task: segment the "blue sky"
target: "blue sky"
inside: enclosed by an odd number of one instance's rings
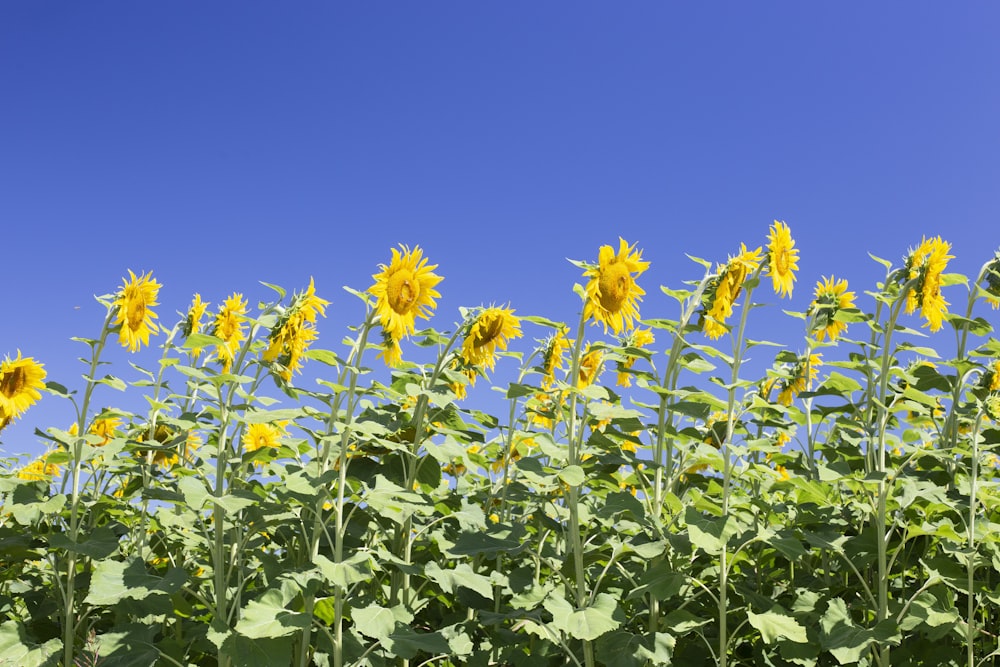
[[[519,313],[575,321],[578,303],[570,290],[580,275],[564,258],[595,260],[598,247],[623,237],[641,247],[652,268],[643,276],[645,317],[676,316],[675,305],[657,290],[701,275],[684,253],[721,261],[743,241],[759,246],[774,218],[788,222],[802,254],[795,298],[780,307],[803,310],[820,275],[847,276],[855,292],[872,289],[881,272],[867,252],[897,261],[925,235],[942,235],[953,244],[953,269],[974,274],[1000,244],[1000,8],[992,3],[893,2],[848,6],[832,3],[365,2],[61,3],[25,0],[0,3],[0,218],[7,289],[0,327],[0,354],[33,356],[46,364],[50,379],[79,389],[83,348],[69,337],[96,335],[103,315],[92,295],[116,291],[128,269],[150,271],[162,283],[160,319],[172,324],[196,291],[216,305],[233,291],[268,299],[260,280],[301,290],[314,275],[319,294],[333,301],[320,343],[334,348],[362,310],[340,287],[366,288],[395,243],[420,244],[445,278],[434,326],[448,330],[462,306],[509,302]],[[3,433],[3,452],[38,450],[32,429],[70,421],[69,407],[49,396]],[[754,333],[801,345],[795,324],[763,316]],[[120,355],[112,372],[131,377]]]

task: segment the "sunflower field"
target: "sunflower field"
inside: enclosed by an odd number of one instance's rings
[[[87,370],[75,387],[51,381],[39,357],[8,354],[0,366],[0,429],[41,400],[71,402],[76,421],[36,431],[49,450],[35,460],[5,459],[0,470],[0,664],[36,666],[555,665],[633,667],[648,665],[996,665],[1000,650],[1000,348],[990,319],[1000,303],[1000,252],[973,277],[947,272],[951,246],[939,237],[922,239],[898,267],[883,259],[884,279],[861,296],[836,275],[820,279],[808,311],[779,314],[754,299],[790,296],[800,259],[788,225],[776,221],[761,247],[741,246],[722,263],[695,260],[688,282],[660,289],[677,304],[674,312],[640,313],[647,260],[626,240],[599,249],[596,261],[579,261],[579,321],[567,324],[497,306],[462,309],[454,327],[430,328],[442,278],[420,248],[398,247],[357,298],[358,321],[341,344],[320,344],[319,330],[329,305],[312,284],[293,294],[273,285],[274,300],[254,307],[234,293],[214,311],[196,294],[185,319],[168,326],[156,314],[161,286],[150,273],[130,273],[116,292],[98,298],[107,316],[93,338],[79,338]],[[794,351],[753,337],[754,321],[778,316],[801,333],[801,349]],[[515,379],[492,386],[505,396],[500,415],[477,410],[468,390],[505,370]],[[101,356],[116,345],[129,350],[130,367],[115,371]],[[98,398],[118,391],[143,408],[97,407]],[[746,363],[749,351],[774,363],[762,373]]]

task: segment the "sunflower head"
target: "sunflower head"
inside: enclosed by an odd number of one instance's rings
[[[577,388],[585,388],[594,383],[600,374],[603,368],[603,350],[599,349],[594,349],[586,352],[580,360],[580,366],[577,381]]]
[[[735,256],[730,256],[726,264],[718,266],[717,273],[707,284],[702,301],[701,323],[704,331],[713,340],[719,338],[729,330],[725,323],[732,314],[735,303],[741,292],[746,278],[760,266],[762,249],[747,250],[745,243],[741,243],[740,252]]]
[[[587,299],[584,309],[584,317],[602,323],[606,332],[609,325],[616,335],[632,328],[635,319],[639,317],[638,304],[645,292],[635,283],[635,277],[647,270],[650,262],[642,261],[642,254],[620,237],[618,253],[609,245],[600,246],[598,264],[586,270],[584,274],[589,280],[586,286]]]
[[[318,336],[315,326],[317,315],[325,316],[325,308],[329,302],[316,296],[314,290],[314,284],[312,278],[307,290],[294,296],[291,304],[280,316],[271,331],[263,358],[267,362],[279,362],[280,368],[275,369],[278,375],[286,382],[290,382],[293,374],[301,369],[303,356],[308,347]]]
[[[623,345],[628,347],[641,348],[653,343],[655,339],[651,329],[647,328],[637,328],[621,342]],[[636,357],[630,355],[626,355],[625,359],[618,363],[617,376],[616,381],[619,386],[626,387],[631,387],[632,381],[632,376],[630,370],[636,361]]]
[[[513,310],[508,308],[489,307],[483,310],[472,323],[462,347],[461,356],[464,362],[471,366],[482,366],[490,370],[494,370],[497,351],[506,351],[509,339],[521,336],[520,323]]]
[[[44,381],[46,374],[42,364],[38,363],[31,357],[23,358],[19,350],[16,358],[5,357],[0,366],[0,429],[7,425],[10,421],[19,417],[31,406],[41,398],[40,389],[44,388]]]
[[[432,272],[438,265],[428,265],[418,245],[411,251],[406,245],[400,245],[401,250],[392,249],[392,260],[389,265],[380,265],[381,272],[373,275],[375,282],[367,291],[377,299],[375,309],[382,326],[397,342],[414,332],[416,316],[428,320],[440,295],[434,288],[443,278]]]
[[[790,406],[797,395],[809,389],[818,375],[818,367],[822,365],[821,354],[817,353],[799,357],[791,367],[789,375],[780,381],[780,390],[778,396],[778,401],[781,405]]]
[[[117,295],[114,303],[115,313],[115,324],[119,329],[119,339],[121,344],[132,352],[137,351],[141,345],[148,345],[150,335],[158,332],[158,327],[154,321],[158,316],[150,309],[159,304],[156,300],[161,285],[152,278],[152,272],[138,276],[129,269],[129,279],[124,281],[124,285]]]
[[[45,454],[31,462],[16,473],[18,478],[28,481],[47,481],[61,473],[58,465],[49,462],[49,454]]]
[[[248,302],[244,300],[242,294],[234,293],[224,301],[223,305],[215,319],[212,334],[223,340],[222,344],[216,346],[216,358],[223,364],[223,372],[229,372],[235,357],[236,353],[245,337],[244,326],[245,314],[248,307]]]
[[[791,297],[795,276],[794,272],[798,270],[798,259],[799,251],[794,248],[795,243],[791,236],[789,227],[784,222],[774,221],[769,233],[769,241],[767,255],[768,276],[772,277],[774,292],[784,297]]]
[[[847,328],[847,323],[835,320],[837,313],[843,310],[854,308],[855,293],[847,291],[848,284],[845,279],[838,280],[833,276],[821,280],[816,284],[815,297],[807,312],[810,317],[810,329],[816,336],[817,340],[822,341],[827,337],[831,342],[836,340]]]
[[[545,341],[542,356],[542,362],[543,376],[541,382],[543,388],[547,388],[551,386],[554,381],[556,369],[562,369],[564,362],[564,355],[566,351],[570,346],[571,342],[566,335],[567,328],[563,327],[556,333],[551,336]]]
[[[983,287],[987,301],[991,304],[992,308],[996,309],[1000,308],[1000,251],[998,251],[991,262],[986,267]]]
[[[399,340],[394,337],[390,332],[383,328],[382,331],[382,343],[380,347],[380,351],[377,357],[383,359],[386,365],[391,368],[398,367],[402,362],[402,352]]]
[[[919,308],[921,316],[926,320],[924,326],[935,332],[941,328],[949,305],[941,293],[941,278],[948,261],[954,257],[948,254],[951,245],[939,237],[929,238],[924,237],[920,245],[909,253],[904,266],[905,270],[902,279],[914,282],[906,295],[905,311],[908,315]]]

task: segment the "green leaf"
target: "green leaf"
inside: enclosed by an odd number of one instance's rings
[[[759,614],[747,610],[748,621],[760,634],[765,643],[772,644],[780,637],[799,643],[804,643],[808,641],[806,630],[798,621],[789,615],[780,611],[770,611]]]
[[[259,599],[250,601],[242,611],[240,619],[237,623],[235,629],[237,633],[250,639],[275,638],[289,635],[310,626],[310,618],[302,612],[293,612],[286,609],[282,593],[277,590],[268,590]]]
[[[352,610],[351,615],[356,630],[363,635],[380,641],[387,640],[398,622],[404,625],[411,623],[413,616],[400,605],[391,608],[385,608],[373,603],[369,606]]]
[[[234,633],[228,636],[222,645],[222,652],[229,657],[234,667],[254,667],[290,665],[293,648],[293,637],[253,639]]]
[[[62,648],[62,642],[58,639],[51,639],[41,645],[28,641],[22,625],[15,621],[6,621],[0,625],[0,664],[17,665],[21,667],[54,667],[58,662]]]
[[[684,574],[674,571],[671,565],[665,561],[659,561],[644,572],[640,579],[640,585],[629,592],[628,598],[640,597],[647,594],[658,600],[667,600],[679,594],[685,583],[686,578]]]
[[[867,649],[874,639],[871,631],[855,625],[843,600],[839,598],[833,598],[829,603],[826,611],[820,621],[820,625],[822,632],[822,647],[833,655],[839,664],[851,664],[859,661],[861,656]]]
[[[448,655],[452,651],[448,641],[440,632],[422,633],[417,633],[406,627],[401,626],[392,632],[384,643],[396,656],[406,659],[414,658],[419,652]]]
[[[357,583],[368,581],[372,576],[372,559],[369,553],[359,551],[346,560],[340,563],[335,563],[321,554],[314,557],[313,561],[319,568],[325,579],[344,590]]]
[[[66,535],[62,533],[53,534],[49,538],[49,544],[53,548],[79,553],[97,560],[106,558],[117,551],[119,546],[119,538],[110,528],[102,526],[97,528],[82,542],[74,542]]]
[[[448,594],[454,593],[457,587],[467,588],[488,599],[493,600],[493,585],[488,577],[474,572],[468,563],[460,563],[453,569],[442,569],[437,562],[432,560],[425,567],[425,573],[428,578],[436,582]]]
[[[143,561],[137,558],[126,561],[102,560],[95,565],[89,592],[85,600],[86,604],[111,606],[123,599],[142,600],[150,596],[159,596],[164,599],[180,590],[188,577],[182,568],[172,568],[162,577],[149,573]]]
[[[553,615],[551,626],[577,639],[593,640],[619,627],[625,619],[614,597],[606,593],[602,593],[597,596],[592,605],[575,610],[562,596],[550,595],[542,605]]]
[[[558,474],[559,479],[570,486],[579,486],[583,484],[586,479],[583,469],[578,465],[571,465],[562,469]]]
[[[525,528],[519,524],[506,527],[499,524],[487,527],[487,531],[467,532],[461,533],[453,546],[448,550],[448,554],[453,557],[481,555],[486,558],[493,558],[501,554],[514,555],[527,547],[529,543],[524,539],[526,532]]]

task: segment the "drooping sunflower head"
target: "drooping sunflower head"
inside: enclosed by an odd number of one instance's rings
[[[798,259],[799,251],[794,248],[795,243],[791,236],[788,225],[776,220],[770,229],[767,255],[768,269],[768,276],[772,277],[774,292],[784,297],[791,297],[793,289],[793,284],[796,278],[794,272],[798,270]]]
[[[740,252],[735,256],[731,256],[725,265],[719,265],[716,276],[706,286],[702,306],[702,329],[713,341],[729,331],[725,323],[732,314],[734,305],[748,276],[760,267],[762,249],[747,250],[745,243],[741,243]]]
[[[566,328],[562,327],[559,331],[548,338],[545,342],[542,357],[542,362],[543,376],[541,382],[543,388],[547,388],[551,386],[554,381],[556,369],[562,369],[564,362],[564,355],[566,351],[570,346],[571,342],[566,335]]]
[[[509,339],[521,336],[520,322],[512,309],[506,308],[491,307],[485,309],[476,317],[469,330],[462,347],[461,356],[465,363],[471,366],[482,366],[490,370],[494,370],[497,351],[506,351]]]
[[[638,303],[646,292],[634,281],[636,277],[648,269],[650,263],[642,260],[642,253],[620,238],[618,253],[609,245],[600,246],[598,264],[586,270],[583,276],[590,279],[586,287],[587,299],[584,310],[584,317],[602,323],[606,332],[609,325],[616,335],[633,327],[634,320],[639,318]]]
[[[800,356],[790,369],[789,375],[781,380],[780,384],[781,388],[778,395],[778,401],[781,405],[790,406],[797,395],[809,389],[818,375],[818,367],[822,365],[821,354],[817,353],[807,356]]]
[[[905,309],[907,314],[913,313],[919,307],[921,316],[926,320],[924,326],[935,332],[942,327],[948,304],[941,293],[941,284],[942,274],[952,256],[948,254],[951,248],[950,243],[943,241],[940,236],[928,239],[924,237],[920,245],[909,253],[906,259],[904,280],[914,282],[906,295]]]
[[[199,293],[195,293],[193,298],[191,306],[190,306],[181,331],[182,335],[186,337],[201,330],[201,321],[209,304],[203,301]]]
[[[847,323],[837,320],[836,316],[840,311],[854,308],[855,293],[847,291],[848,284],[845,279],[838,280],[832,276],[818,281],[815,292],[815,297],[807,312],[810,317],[810,329],[816,336],[817,340],[822,341],[827,337],[831,342],[836,340],[847,328]]]
[[[216,347],[216,357],[222,363],[224,373],[229,371],[235,358],[236,353],[245,337],[244,325],[245,315],[249,303],[243,298],[242,294],[234,293],[224,301],[223,305],[214,321],[213,334],[224,342]]]
[[[44,381],[46,374],[42,364],[37,362],[31,357],[23,358],[19,350],[15,359],[6,356],[0,365],[0,420],[1,428],[14,419],[19,417],[31,406],[41,398],[40,389],[44,388]]]
[[[268,346],[263,354],[263,360],[270,363],[279,362],[279,368],[273,369],[285,382],[290,382],[293,374],[301,369],[303,356],[308,347],[319,335],[315,327],[317,315],[325,316],[325,308],[329,302],[315,295],[313,279],[307,290],[294,296],[291,304],[280,316],[269,334]]]
[[[107,444],[114,438],[119,436],[118,430],[122,423],[121,417],[113,416],[101,417],[94,420],[89,429],[90,434],[97,437],[97,441],[92,439],[90,444],[94,446],[102,447]]]
[[[587,351],[580,360],[580,364],[577,381],[577,388],[585,388],[594,383],[603,369],[604,352],[600,349],[593,349]]]
[[[158,305],[157,296],[161,285],[153,279],[151,272],[138,276],[129,269],[129,279],[124,281],[124,285],[117,295],[114,303],[115,313],[115,324],[119,329],[119,342],[133,353],[143,345],[148,345],[150,335],[158,332],[159,328],[154,321],[158,316],[150,309]]]
[[[438,265],[428,265],[419,246],[411,251],[406,245],[400,245],[402,251],[392,248],[392,260],[389,265],[380,265],[381,272],[373,275],[375,282],[367,291],[377,299],[375,309],[382,327],[398,341],[414,332],[416,316],[428,320],[440,295],[434,288],[443,278],[432,272]]]
[[[621,342],[626,347],[642,348],[656,341],[651,329],[647,328],[637,328]],[[626,355],[623,361],[618,363],[617,376],[616,381],[618,385],[627,388],[632,386],[632,376],[630,370],[636,361],[636,357],[631,355]]]
[[[991,262],[987,266],[984,272],[984,282],[983,289],[985,293],[985,297],[994,310],[1000,308],[1000,251],[998,251]]]
[[[380,351],[377,357],[383,359],[385,364],[391,368],[397,368],[402,362],[402,352],[399,340],[394,337],[390,332],[383,328],[382,331],[382,343],[380,347]]]

